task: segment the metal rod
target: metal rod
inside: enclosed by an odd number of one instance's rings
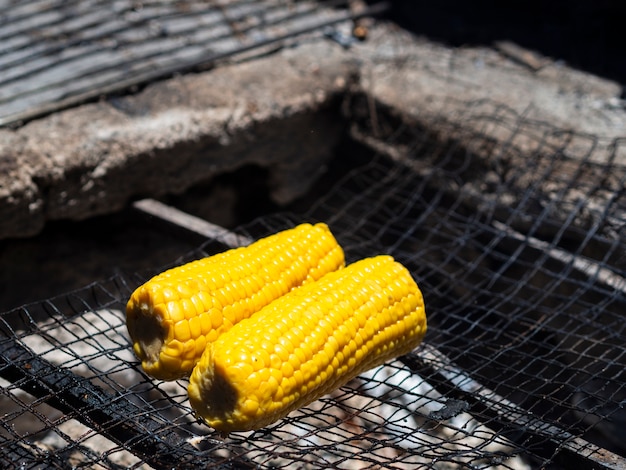
[[[253,240],[245,236],[236,234],[224,228],[165,204],[153,199],[143,199],[132,203],[133,208],[158,219],[177,228],[181,228],[187,231],[200,236],[205,239],[216,239],[231,248],[250,244]]]
[[[457,366],[444,354],[436,348],[428,344],[423,344],[419,353],[399,359],[413,369],[418,364],[420,369],[426,369],[427,373],[419,372],[429,377],[438,375],[449,388],[449,392],[458,394],[468,402],[481,405],[481,412],[491,417],[490,426],[504,421],[502,428],[512,424],[525,435],[519,438],[536,440],[537,436],[552,444],[547,451],[547,458],[564,460],[570,465],[575,465],[578,469],[582,463],[588,468],[612,470],[626,470],[626,460],[620,456],[597,446],[554,425],[541,420],[514,403],[481,384]]]

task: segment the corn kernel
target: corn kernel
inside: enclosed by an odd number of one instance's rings
[[[421,294],[407,270],[388,256],[380,256],[358,262],[342,270],[327,274],[315,283],[309,283],[273,301],[250,318],[221,335],[202,357],[192,372],[188,389],[190,403],[198,415],[210,425],[223,432],[252,430],[265,426],[348,381],[360,373],[397,356],[408,353],[419,344],[426,330],[426,319]],[[216,389],[226,387],[233,392],[234,398],[227,408],[216,401]],[[249,355],[239,354],[243,344],[242,337]],[[258,408],[250,406],[249,401],[258,404]]]
[[[182,342],[186,342],[187,340],[191,339],[191,334],[188,322],[184,321],[180,321],[174,325],[174,334],[175,338]]]
[[[326,273],[344,267],[344,253],[325,224],[303,224],[293,228],[259,240],[246,247],[231,250],[172,269],[160,274],[135,290],[127,305],[127,324],[135,354],[141,359],[144,370],[154,377],[167,380],[188,376],[200,355],[188,360],[176,362],[168,346],[171,341],[203,338],[205,344],[215,341],[221,334],[295,287],[309,283]],[[162,350],[169,350],[167,364],[160,360]],[[193,346],[189,350],[198,352],[200,348]],[[179,322],[190,323],[186,328]],[[197,353],[189,353],[191,358]]]

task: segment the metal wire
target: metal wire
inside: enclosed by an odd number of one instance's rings
[[[48,1],[33,0],[16,5],[0,1],[0,40],[3,44],[0,56],[0,126],[18,123],[107,95],[123,93],[158,79],[180,73],[212,67],[219,60],[272,45],[277,46],[291,38],[314,32],[321,34],[324,28],[345,21],[382,12],[388,6],[381,2],[356,13],[349,12],[348,2],[335,0],[318,2],[269,0],[265,1],[238,0],[207,3],[203,1],[172,2],[159,0],[145,1]]]
[[[144,375],[130,348],[123,309],[132,289],[152,273],[121,274],[69,294],[0,314],[0,464],[4,468],[316,468],[445,468],[626,467],[626,325],[626,138],[605,142],[593,136],[575,134],[520,117],[504,107],[480,101],[457,107],[468,116],[448,122],[439,116],[429,129],[358,112],[361,97],[355,96],[348,113],[354,136],[382,151],[347,175],[306,209],[262,217],[232,234],[196,223],[195,230],[209,230],[216,235],[177,263],[220,251],[242,240],[259,238],[302,221],[327,221],[351,260],[389,252],[409,268],[425,293],[430,327],[425,345],[410,355],[362,375],[348,385],[260,431],[231,434],[226,440],[196,421],[187,403],[185,382],[161,383]],[[205,2],[140,2],[82,2],[36,2],[0,3],[2,50],[0,60],[0,125],[12,123],[176,72],[211,65],[217,59],[270,44],[350,18],[346,2],[226,1],[207,6]]]
[[[623,318],[626,305],[626,214],[624,142],[618,139],[605,145],[592,137],[565,133],[546,124],[528,121],[499,106],[490,108],[484,103],[468,103],[474,130],[439,121],[437,127],[458,140],[445,139],[417,127],[401,126],[380,139],[389,146],[401,139],[407,151],[394,159],[379,155],[349,173],[305,211],[264,216],[237,231],[241,237],[258,238],[305,220],[326,220],[352,260],[381,253],[390,253],[410,269],[425,294],[430,321],[425,346],[408,356],[367,373],[332,394],[257,432],[232,434],[225,440],[195,420],[186,401],[185,382],[163,383],[145,377],[129,346],[123,310],[128,295],[147,275],[120,275],[76,292],[0,315],[0,401],[5,416],[0,422],[0,462],[31,468],[101,467],[177,468],[485,468],[586,467],[624,468],[626,434],[626,328]],[[220,251],[235,238],[224,232],[178,262]],[[508,137],[497,143],[480,129],[496,126]],[[367,122],[355,122],[367,134]]]

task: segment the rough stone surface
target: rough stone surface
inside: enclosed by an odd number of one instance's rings
[[[513,228],[525,232],[536,223],[531,216],[520,217],[507,215],[511,209],[522,206],[529,187],[541,186],[534,191],[542,198],[536,204],[549,206],[554,224],[546,228],[544,235],[553,235],[564,226],[574,225],[584,232],[606,218],[621,218],[613,196],[623,191],[626,163],[626,111],[619,84],[566,67],[547,58],[541,59],[541,67],[525,65],[495,50],[480,48],[453,49],[415,38],[401,30],[383,25],[372,29],[371,40],[363,44],[360,56],[366,58],[362,71],[360,86],[367,96],[372,96],[374,105],[352,105],[355,136],[397,160],[404,160],[416,171],[430,175],[433,183],[448,188],[453,194],[463,193],[469,209],[486,204],[497,209]],[[601,231],[609,240],[623,238],[623,225],[616,222],[615,226],[603,222]],[[458,180],[431,174],[434,167],[451,169],[459,176]],[[606,247],[598,247],[585,254],[602,260]],[[427,148],[439,150],[421,152],[416,161],[413,150],[428,141]],[[577,210],[581,200],[586,200],[585,210]]]
[[[546,58],[538,69],[517,62],[494,49],[482,48],[450,48],[415,37],[404,31],[387,25],[372,28],[369,41],[362,44],[360,54],[365,60],[362,87],[383,103],[397,109],[418,114],[422,113],[445,114],[451,119],[460,114],[462,119],[472,112],[472,106],[480,112],[479,105],[487,101],[504,106],[527,119],[547,122],[559,128],[574,130],[608,138],[623,137],[626,129],[625,103],[620,98],[621,88],[617,83],[569,68],[563,64]],[[471,127],[472,121],[466,120],[463,124]]]
[[[291,49],[270,57],[219,68],[207,73],[179,77],[152,85],[136,95],[88,104],[32,122],[16,130],[0,130],[0,232],[0,238],[31,235],[39,231],[49,219],[79,219],[118,210],[132,198],[182,192],[195,183],[249,163],[267,167],[271,171],[272,197],[279,203],[291,200],[306,191],[343,132],[336,108],[351,68],[340,49],[328,43],[317,43],[300,50]]]
[[[88,104],[43,118],[15,130],[0,129],[0,238],[29,236],[38,232],[49,219],[80,219],[121,209],[131,198],[181,193],[196,183],[249,163],[265,166],[270,172],[272,198],[279,203],[289,202],[309,189],[345,128],[338,108],[343,96],[360,93],[372,98],[367,113],[375,117],[376,107],[388,107],[436,130],[439,117],[467,129],[480,124],[482,131],[501,141],[511,138],[506,126],[487,126],[475,116],[523,115],[525,119],[548,122],[558,127],[596,136],[604,146],[626,133],[626,115],[618,84],[571,69],[551,60],[541,60],[541,66],[525,66],[495,50],[483,48],[448,48],[413,36],[387,23],[372,24],[367,40],[347,48],[328,40],[317,40],[261,57],[227,65],[199,74],[178,77],[151,85],[134,95]],[[371,130],[374,137],[379,130],[373,120]]]

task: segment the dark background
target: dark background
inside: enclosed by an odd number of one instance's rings
[[[626,18],[626,2],[618,0],[573,1],[555,0],[533,0],[496,2],[457,0],[426,1],[404,0],[391,0],[392,7],[387,17],[412,32],[451,46],[492,46],[495,41],[508,40],[557,60],[562,60],[571,67],[617,81],[622,85],[622,91],[626,83]]]

